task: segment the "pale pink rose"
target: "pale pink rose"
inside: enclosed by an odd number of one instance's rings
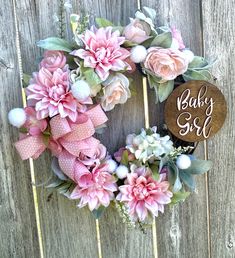
[[[127,149],[123,147],[118,150],[118,151],[114,153],[114,157],[116,160],[116,161],[120,163],[120,162],[122,158],[124,150],[125,151],[127,151],[128,155],[128,161],[133,161],[135,158],[134,154],[133,154]]]
[[[153,47],[148,49],[148,54],[144,63],[144,67],[148,69],[156,75],[166,81],[175,79],[178,76],[182,74],[187,71],[188,65],[188,61],[186,57],[181,51],[177,50],[170,49],[170,48],[166,49],[155,47]]]
[[[148,174],[132,173],[127,174],[127,181],[126,179],[125,184],[119,187],[120,192],[117,197],[117,201],[118,200],[125,203],[129,210],[130,216],[135,220],[139,219],[140,221],[144,221],[147,217],[149,213],[157,217],[159,211],[163,213],[164,211],[164,205],[169,204],[173,195],[169,190],[170,185],[168,181],[165,181],[165,174],[160,174],[160,180],[156,181]]]
[[[81,152],[78,158],[78,160],[82,162],[85,165],[89,167],[96,165],[101,163],[102,160],[104,160],[107,154],[107,150],[105,146],[103,144],[99,144],[93,157],[89,157],[85,155]]]
[[[171,27],[171,30],[173,41],[175,41],[178,47],[178,49],[185,49],[185,47],[181,34],[181,32],[174,27]]]
[[[125,61],[125,59],[131,54],[127,49],[120,47],[124,42],[126,38],[120,37],[118,31],[112,32],[112,27],[100,28],[98,29],[92,26],[91,30],[86,30],[85,35],[83,35],[81,39],[82,39],[85,45],[85,49],[79,49],[72,52],[71,54],[79,57],[84,59],[84,66],[94,68],[99,77],[104,81],[109,77],[110,70],[115,71],[119,71],[127,69],[131,69]]]
[[[151,30],[150,25],[144,21],[142,21],[138,19],[134,19],[130,18],[131,22],[125,28],[123,33],[126,39],[135,43],[139,44],[150,38]]]
[[[72,199],[80,199],[80,203],[78,205],[79,209],[87,205],[91,211],[99,208],[101,204],[105,207],[109,206],[110,201],[114,199],[114,193],[117,189],[116,179],[108,172],[108,166],[104,164],[97,166],[90,173],[86,173],[81,176],[78,181],[78,184],[73,191],[70,197]]]
[[[63,118],[68,117],[74,122],[77,117],[77,102],[69,90],[69,70],[64,71],[59,68],[52,73],[45,68],[41,68],[39,71],[33,74],[33,78],[30,85],[26,88],[27,98],[31,103],[35,105],[35,109],[37,113],[37,119],[43,119],[47,117],[52,117],[58,114]]]
[[[42,68],[42,67],[45,68],[51,72],[53,72],[57,70],[57,68],[61,68],[62,69],[65,67],[66,63],[66,58],[62,51],[45,51],[44,53],[44,57],[40,63],[39,67]]]
[[[103,91],[104,95],[101,99],[101,104],[102,108],[106,111],[109,111],[113,109],[116,104],[124,104],[127,100],[127,99],[131,97],[131,93],[129,87],[129,80],[123,74],[119,73],[115,74],[117,75],[110,75],[108,79],[104,82],[103,83],[104,86]]]
[[[39,135],[44,131],[46,130],[47,126],[47,121],[46,119],[38,120],[36,117],[36,112],[34,108],[30,107],[27,107],[23,110],[25,110],[26,116],[26,121],[24,125],[24,127],[28,130],[29,134],[35,136],[35,135]]]

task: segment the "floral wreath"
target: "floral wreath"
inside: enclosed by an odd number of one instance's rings
[[[53,155],[52,166],[55,180],[46,187],[56,189],[71,199],[79,199],[78,207],[87,206],[97,218],[113,201],[124,221],[131,225],[145,223],[149,217],[157,217],[159,212],[163,213],[166,205],[173,205],[186,199],[195,188],[194,175],[203,173],[209,170],[212,162],[196,159],[192,153],[194,148],[189,142],[187,147],[173,144],[172,138],[165,130],[161,136],[156,127],[143,129],[137,134],[131,134],[126,137],[126,145],[118,150],[113,156],[109,155],[106,148],[99,140],[94,137],[95,133],[102,132],[105,124],[108,120],[104,112],[112,110],[117,104],[124,104],[131,96],[131,81],[128,77],[128,73],[132,73],[138,68],[148,80],[150,87],[155,89],[157,101],[161,102],[167,99],[177,81],[182,82],[190,80],[210,80],[209,63],[202,57],[194,56],[193,52],[185,47],[180,33],[175,27],[154,27],[153,22],[157,13],[152,9],[144,7],[142,11],[138,10],[135,14],[135,18],[130,18],[130,23],[124,27],[114,25],[108,20],[101,18],[96,18],[96,25],[88,29],[88,16],[81,18],[77,15],[71,15],[71,22],[74,38],[72,44],[61,38],[51,37],[38,42],[38,46],[47,50],[39,64],[39,71],[34,72],[32,76],[24,75],[25,92],[27,97],[27,106],[23,108],[16,108],[11,110],[8,115],[10,123],[20,129],[20,140],[14,144],[23,161],[30,158],[36,159],[48,148]]]

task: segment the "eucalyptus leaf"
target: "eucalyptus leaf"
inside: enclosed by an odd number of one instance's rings
[[[208,81],[212,79],[212,77],[211,73],[207,70],[197,70],[189,69],[183,74],[183,78],[185,81],[194,80],[204,80]]]
[[[123,44],[122,46],[126,48],[128,48],[136,46],[137,44],[128,40],[126,40]]]
[[[95,69],[89,68],[84,68],[84,75],[88,84],[91,86],[94,86],[100,84],[102,81],[99,76],[98,76],[94,70]]]
[[[142,12],[138,10],[137,12],[136,10],[135,17],[141,20],[145,20],[146,18],[146,17]]]
[[[128,155],[128,150],[125,150],[122,154],[122,155],[120,163],[126,166],[127,166],[129,162]]]
[[[99,219],[102,215],[105,210],[105,207],[104,206],[100,206],[99,208],[92,211],[92,213],[96,219]]]
[[[159,171],[159,167],[158,164],[155,163],[153,164],[150,165],[151,172],[152,170],[152,175],[154,180],[158,181],[160,177]]]
[[[45,49],[50,50],[58,50],[67,52],[71,52],[73,49],[72,45],[70,43],[63,39],[56,37],[50,37],[43,40],[41,40],[37,42],[37,46],[38,46]]]
[[[164,83],[160,83],[158,87],[158,93],[159,101],[162,102],[167,99],[167,98],[173,90],[174,88],[174,80],[170,80],[172,81],[168,81]]]
[[[190,174],[202,174],[206,172],[211,169],[213,163],[211,162],[213,161],[205,160],[192,160],[191,162],[191,166],[187,169],[181,171],[183,171]]]
[[[180,175],[180,178],[185,185],[190,189],[193,191],[195,190],[195,181],[192,175],[188,173],[183,171],[184,170],[180,170],[179,177]]]
[[[173,195],[172,199],[171,197],[171,201],[170,205],[174,205],[180,202],[184,202],[186,198],[190,195],[190,192],[182,191],[178,191],[180,192],[175,192]]]
[[[30,80],[32,76],[28,74],[24,73],[23,74],[23,80],[22,78],[23,85],[24,89],[25,88],[30,84]]]
[[[191,68],[200,68],[204,67],[208,65],[208,61],[203,57],[199,56],[194,56],[194,58],[191,63],[190,62],[188,67]]]
[[[156,36],[153,40],[151,44],[151,46],[158,46],[164,48],[169,48],[171,46],[172,42],[172,36],[171,32],[165,32],[163,33],[162,33]]]
[[[182,184],[180,180],[179,174],[179,170],[176,165],[172,162],[169,162],[168,165],[169,172],[168,175],[168,179],[170,183],[173,187],[172,190],[173,192],[177,192],[181,190],[182,186]]]
[[[156,17],[156,11],[154,9],[144,6],[143,9],[147,15],[147,16],[151,18],[151,19],[153,22]]]
[[[106,19],[102,18],[96,18],[95,20],[97,25],[98,25],[99,28],[104,27],[114,26],[112,22]]]

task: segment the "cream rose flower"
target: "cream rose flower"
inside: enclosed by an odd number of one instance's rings
[[[103,91],[104,95],[101,99],[101,104],[103,108],[105,111],[109,111],[113,109],[116,104],[124,104],[127,100],[127,99],[131,97],[131,93],[129,87],[129,81],[127,77],[120,73],[116,73],[116,75],[110,75],[107,80],[103,83],[104,86]]]
[[[166,49],[155,47],[153,47],[148,49],[148,54],[144,63],[144,67],[148,69],[156,75],[166,81],[175,79],[177,76],[182,74],[187,71],[188,65],[188,60],[185,54],[182,52],[178,50],[170,49],[171,48]]]

